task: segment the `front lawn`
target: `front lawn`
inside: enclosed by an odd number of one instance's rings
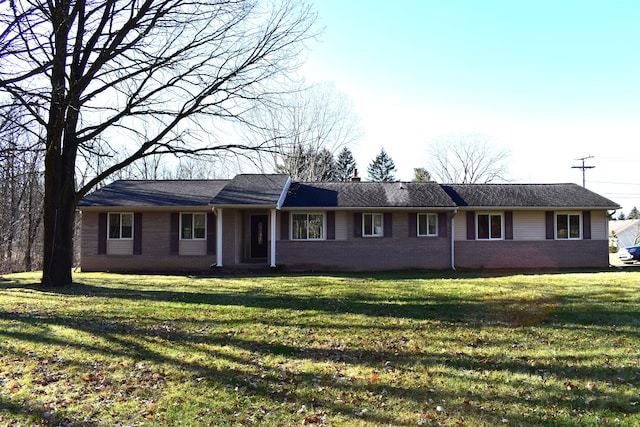
[[[444,273],[394,273],[370,275],[282,276],[213,278],[75,273],[73,286],[51,290],[38,287],[39,274],[19,274],[0,277],[0,426],[266,425],[271,426],[431,425],[436,426],[539,426],[640,425],[640,272],[605,272],[498,276]]]

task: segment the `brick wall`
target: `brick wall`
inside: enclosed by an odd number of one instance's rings
[[[457,268],[471,268],[475,269],[492,268],[582,268],[591,267],[598,268],[605,267],[609,264],[607,240],[570,240],[566,241],[552,240],[542,241],[455,241],[455,263]]]
[[[142,212],[142,255],[98,255],[98,213],[85,211],[82,215],[81,252],[81,271],[184,271],[195,270],[204,271],[217,261],[215,255],[191,256],[170,256],[170,212]]]
[[[404,238],[351,238],[345,241],[332,240],[316,241],[278,241],[276,252],[276,263],[288,269],[308,269],[369,271],[403,269],[450,269],[450,243],[448,238]]]

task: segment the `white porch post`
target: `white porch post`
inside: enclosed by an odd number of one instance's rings
[[[216,227],[216,263],[217,267],[222,267],[223,263],[222,262],[222,248],[223,220],[222,216],[223,214],[223,209],[219,208],[215,210],[217,215],[216,220],[217,220]]]
[[[270,263],[270,267],[276,267],[276,235],[277,237],[276,228],[277,230],[276,223],[276,209],[271,209],[271,240]]]

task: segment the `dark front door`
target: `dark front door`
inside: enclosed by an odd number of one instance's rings
[[[251,217],[250,258],[267,258],[267,233],[268,219],[267,215],[252,215]]]

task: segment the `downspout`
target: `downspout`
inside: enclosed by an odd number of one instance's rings
[[[451,217],[451,223],[450,227],[451,231],[451,268],[454,272],[456,270],[455,265],[455,246],[454,225],[454,218],[457,213],[457,209],[453,211],[453,213]]]
[[[217,260],[216,263],[217,267],[223,267],[222,258],[223,242],[222,238],[223,222],[223,209],[221,208],[214,209],[217,213],[217,218],[216,235],[217,239],[216,246],[216,256]]]
[[[270,252],[271,250],[270,257],[270,267],[275,269],[276,265],[276,239],[277,235],[276,230],[276,209],[271,209],[271,243]]]

